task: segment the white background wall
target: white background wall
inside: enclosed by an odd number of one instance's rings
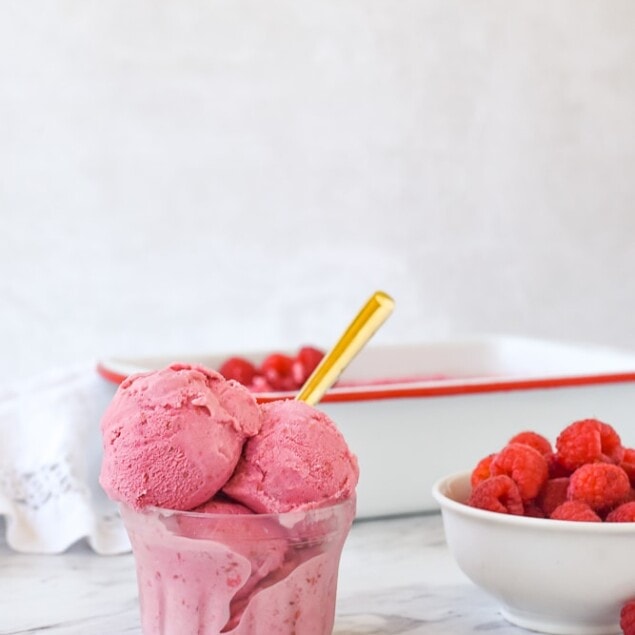
[[[105,355],[276,348],[310,342],[327,346],[374,288],[384,288],[398,299],[397,312],[377,337],[383,342],[415,341],[457,333],[506,332],[635,347],[635,114],[635,4],[628,0],[534,0],[526,2],[454,0],[138,0],[8,0],[0,3],[0,383],[25,377],[40,369],[89,360]]]

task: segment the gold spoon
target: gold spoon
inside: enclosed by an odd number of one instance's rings
[[[391,314],[395,304],[393,299],[387,294],[377,290],[365,304],[337,342],[323,358],[320,363],[305,382],[295,400],[306,402],[311,405],[318,403],[325,393],[335,382],[343,371]]]

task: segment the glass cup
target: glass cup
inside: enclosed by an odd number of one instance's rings
[[[275,514],[228,514],[187,512],[153,508],[138,512],[121,504],[120,511],[130,538],[136,565],[143,635],[331,635],[334,622],[336,593],[340,556],[355,515],[355,498],[309,511]]]

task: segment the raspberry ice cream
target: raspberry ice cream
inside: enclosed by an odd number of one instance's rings
[[[344,438],[331,419],[324,413],[300,401],[287,400],[268,403],[261,406],[261,432],[246,442],[243,455],[232,477],[223,489],[224,493],[257,512],[264,513],[278,513],[301,509],[306,509],[347,499],[354,493],[359,475],[357,459],[349,450]]]
[[[357,461],[330,417],[310,406],[296,401],[274,402],[260,407],[245,387],[203,367],[177,363],[165,369],[133,376],[123,382],[102,419],[104,454],[100,481],[111,498],[121,502],[121,511],[135,555],[143,635],[331,635],[334,621],[338,568],[341,551],[355,515],[355,490],[359,473]]]
[[[245,439],[257,433],[261,427],[259,409],[252,395],[237,382],[225,380],[220,374],[202,367],[183,364],[175,364],[165,369],[133,376],[123,381],[101,421],[104,451],[100,483],[111,498],[137,509],[149,506],[186,510],[194,508],[212,498],[230,477],[239,459]]]
[[[254,512],[241,504],[220,498],[216,498],[196,508],[189,514],[183,514],[178,517],[178,534],[184,537],[199,540],[210,540],[231,546],[233,552],[245,557],[250,563],[250,577],[241,587],[232,600],[236,602],[248,596],[265,576],[280,568],[283,563],[287,546],[287,532],[275,521],[261,516],[258,520],[245,518],[245,516],[255,516]],[[224,518],[222,522],[210,522],[209,514],[216,516],[236,516],[236,519]]]
[[[154,510],[140,513],[126,507],[121,509],[134,551],[140,597],[143,635],[217,635],[226,633],[236,635],[331,635],[334,622],[338,569],[341,551],[355,512],[354,498],[338,505],[285,515],[242,514],[210,515]],[[270,570],[258,568],[268,553]],[[302,531],[294,531],[293,522],[302,524]],[[192,533],[192,522],[200,526]]]

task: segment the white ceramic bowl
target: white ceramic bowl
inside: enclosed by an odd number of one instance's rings
[[[511,623],[540,632],[567,635],[605,635],[621,632],[619,624],[620,611],[624,602],[635,597],[635,523],[601,523],[562,521],[516,516],[475,509],[465,504],[471,490],[469,472],[444,477],[433,486],[433,495],[441,508],[447,543],[459,567],[476,584],[499,601],[501,614]]]

